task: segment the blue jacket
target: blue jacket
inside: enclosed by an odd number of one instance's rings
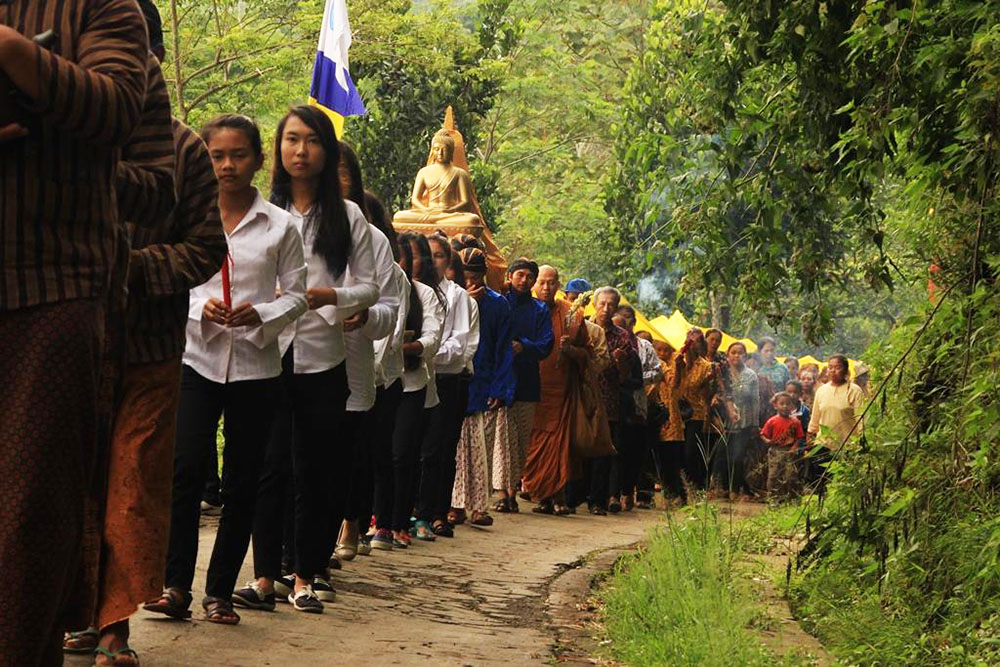
[[[498,398],[503,405],[510,406],[514,398],[515,380],[513,368],[512,331],[511,310],[505,298],[486,286],[484,297],[478,302],[479,314],[479,344],[473,359],[474,371],[469,387],[468,414],[486,411],[488,398]]]
[[[539,362],[546,358],[552,351],[554,339],[550,313],[544,303],[532,297],[530,293],[520,294],[511,288],[505,296],[511,308],[513,319],[513,339],[521,343],[522,347],[521,353],[514,356],[514,366],[516,385],[514,401],[538,402],[540,398]]]

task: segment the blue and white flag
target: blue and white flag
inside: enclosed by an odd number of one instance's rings
[[[309,103],[322,109],[331,117],[338,137],[342,136],[345,117],[351,115],[364,115],[366,110],[349,72],[348,52],[352,39],[346,4],[346,0],[327,0],[314,67]]]

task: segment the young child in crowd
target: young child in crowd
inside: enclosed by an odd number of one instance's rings
[[[805,437],[805,432],[799,419],[792,415],[797,400],[788,391],[779,391],[772,399],[772,404],[777,414],[768,419],[761,431],[761,439],[768,447],[768,471],[766,487],[769,499],[786,499],[799,493],[800,479],[797,463],[799,458],[798,447]]]
[[[811,408],[802,400],[803,392],[803,387],[801,382],[795,379],[787,381],[783,390],[792,396],[793,402],[793,408],[791,416],[797,418],[800,422],[804,431],[808,431],[809,422],[811,417]],[[804,445],[804,442],[800,444]]]

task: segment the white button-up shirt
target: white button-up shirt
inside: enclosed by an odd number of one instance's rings
[[[306,271],[301,238],[288,213],[267,202],[258,192],[250,209],[227,238],[230,257],[230,294],[233,307],[246,303],[251,303],[262,321],[260,325],[229,328],[203,318],[203,308],[210,297],[224,300],[221,270],[205,283],[190,290],[186,346],[182,361],[206,378],[219,383],[272,378],[281,374],[281,355],[278,343],[278,334],[308,309],[305,294]],[[275,285],[280,286],[281,296],[275,297]]]
[[[407,316],[410,304],[410,282],[404,270],[397,264],[393,263],[392,276],[394,286],[400,297],[398,307],[395,327],[390,335],[374,342],[376,383],[380,386],[387,388],[403,376],[404,366],[402,347]]]
[[[475,355],[479,341],[478,318],[478,309],[464,288],[445,278],[439,285],[447,298],[447,309],[441,343],[434,359],[434,370],[436,374],[460,374]],[[472,311],[476,307],[476,316],[473,320]]]
[[[379,301],[369,308],[367,321],[362,328],[344,333],[347,356],[347,370],[350,393],[346,406],[349,412],[363,412],[371,409],[375,401],[376,374],[373,342],[391,335],[396,326],[399,307],[399,296],[391,268],[395,266],[389,241],[383,233],[374,226],[370,226],[376,272],[380,292]],[[353,275],[349,275],[347,283],[353,282]]]
[[[368,223],[360,209],[353,201],[345,200],[345,205],[352,241],[347,268],[340,276],[334,277],[319,254],[313,252],[316,222],[291,207],[290,214],[303,239],[304,253],[308,267],[307,288],[334,288],[337,293],[337,304],[308,311],[281,334],[281,354],[285,352],[294,339],[294,373],[299,374],[317,373],[331,369],[343,362],[346,354],[343,327],[343,320],[375,303],[379,295],[371,236]]]
[[[440,344],[445,315],[445,306],[432,288],[418,281],[413,281],[418,296],[422,305],[422,317],[421,334],[417,339],[422,345],[422,351],[419,365],[415,369],[404,369],[403,380],[403,389],[404,393],[416,391],[427,386],[431,377],[428,371],[428,364],[432,364]]]

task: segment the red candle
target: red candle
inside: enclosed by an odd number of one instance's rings
[[[230,265],[232,262],[232,257],[228,252],[222,267],[223,300],[228,309],[232,307],[231,287],[230,276]]]

